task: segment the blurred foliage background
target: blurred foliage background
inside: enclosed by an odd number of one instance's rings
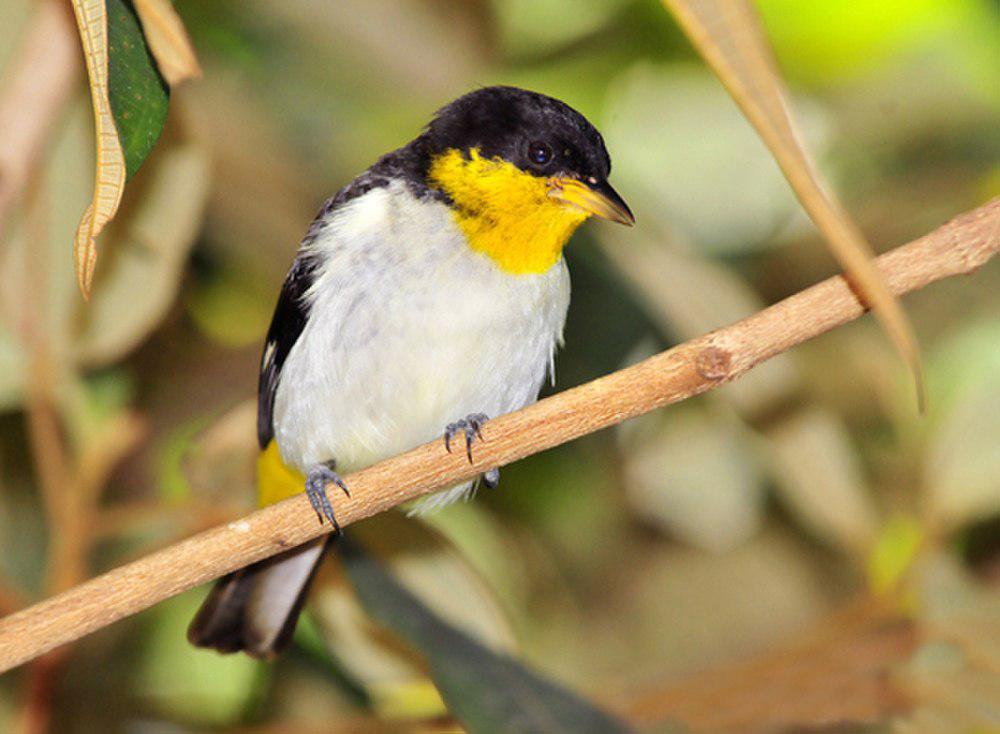
[[[637,214],[635,231],[588,224],[568,248],[574,295],[554,390],[562,390],[759,309],[837,271],[764,146],[656,0],[286,0],[281,3],[177,0],[204,67],[204,78],[174,91],[164,137],[127,189],[121,214],[104,235],[93,302],[85,306],[75,289],[69,244],[93,183],[91,111],[83,81],[63,113],[25,195],[3,228],[0,252],[0,608],[3,612],[247,510],[253,502],[254,396],[261,338],[298,241],[321,202],[383,153],[410,140],[438,106],[477,85],[507,82],[567,100],[603,130],[614,162],[613,181]],[[687,730],[990,731],[1000,723],[1000,271],[994,264],[972,278],[947,281],[905,299],[928,365],[929,413],[917,416],[907,374],[871,318],[847,326],[767,363],[732,386],[505,468],[500,488],[420,521],[385,515],[351,529],[425,605],[488,650],[510,653],[543,676],[642,726]],[[990,0],[913,0],[885,2],[760,0],[759,6],[810,148],[877,250],[910,240],[1000,192],[1000,16]],[[188,593],[94,635],[61,654],[0,678],[0,730],[91,732],[452,730],[454,724],[432,683],[449,664],[388,632],[373,591],[363,609],[339,565],[330,563],[291,654],[271,665],[192,650],[182,633],[203,592]],[[12,63],[35,3],[9,0],[0,7],[0,71]]]

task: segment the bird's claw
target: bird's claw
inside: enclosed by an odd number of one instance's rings
[[[467,457],[470,464],[473,463],[472,452],[472,445],[477,437],[482,440],[481,426],[490,419],[485,413],[474,413],[447,425],[444,432],[444,442],[446,450],[451,453],[451,442],[460,432],[464,434]]]
[[[333,507],[326,493],[326,486],[331,483],[336,485],[350,498],[350,493],[346,485],[334,469],[335,465],[333,461],[315,465],[309,470],[305,485],[306,493],[313,508],[317,514],[321,525],[325,519],[330,522],[336,534],[341,534],[341,529],[336,519]]]
[[[451,443],[460,432],[464,437],[465,441],[466,455],[470,464],[473,464],[472,446],[476,439],[484,440],[480,429],[489,418],[485,413],[473,413],[462,419],[447,425],[444,432],[444,442],[446,450],[451,454],[452,450]],[[491,489],[496,487],[499,483],[499,468],[494,468],[482,473],[482,481],[485,486]]]
[[[482,475],[482,481],[485,486],[490,489],[493,489],[498,486],[500,479],[500,472],[498,468],[494,468],[489,470]]]

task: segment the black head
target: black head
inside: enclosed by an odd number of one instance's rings
[[[457,99],[440,110],[428,128],[425,139],[431,154],[450,149],[466,150],[478,148],[484,157],[500,157],[526,171],[545,176],[575,175],[580,178],[606,179],[610,171],[610,160],[601,135],[581,114],[559,100],[537,93],[512,87],[494,86],[476,90]]]
[[[530,174],[550,180],[557,187],[556,195],[606,218],[628,224],[634,221],[628,207],[607,182],[611,164],[602,136],[584,116],[563,102],[542,94],[508,86],[493,86],[479,89],[460,97],[440,110],[420,139],[426,156],[432,158],[452,149],[465,153],[475,150],[484,158],[499,158]]]

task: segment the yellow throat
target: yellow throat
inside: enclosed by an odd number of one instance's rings
[[[465,235],[471,248],[490,257],[501,270],[513,274],[535,274],[545,272],[559,260],[563,249],[573,232],[589,215],[587,211],[567,205],[549,196],[549,186],[545,178],[532,175],[499,158],[485,159],[475,148],[466,155],[453,148],[433,159],[428,174],[430,182],[448,194],[454,204],[453,216]]]

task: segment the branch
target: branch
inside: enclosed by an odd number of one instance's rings
[[[347,498],[334,488],[331,494],[341,525],[347,525],[429,493],[471,479],[489,469],[509,463],[711,389],[735,379],[758,364],[798,344],[861,316],[866,310],[844,278],[837,275],[737,323],[685,343],[639,363],[488,422],[471,465],[461,451],[448,455],[439,439],[346,477],[353,497]],[[328,531],[329,525],[319,525],[305,495],[299,495],[222,526],[215,527],[0,620],[0,673],[179,593],[261,559],[306,542]],[[876,262],[894,294],[901,295],[949,276],[972,273],[1000,250],[1000,197],[949,222],[928,235],[879,257]]]

